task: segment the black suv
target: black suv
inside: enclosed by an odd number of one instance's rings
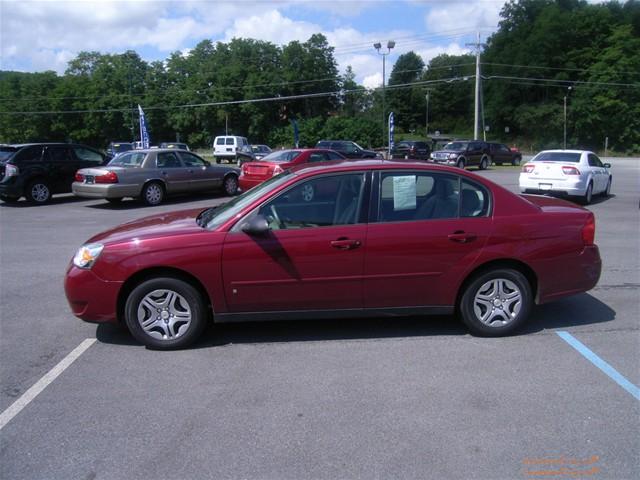
[[[507,163],[515,166],[520,165],[522,158],[521,152],[516,151],[512,151],[507,145],[498,143],[489,143],[491,160],[493,164],[503,164]]]
[[[376,152],[364,149],[354,142],[350,141],[321,140],[316,144],[316,148],[333,150],[338,152],[348,158],[376,158],[377,156]]]
[[[0,145],[0,200],[8,203],[17,201],[23,196],[33,203],[40,204],[48,202],[53,194],[71,192],[71,187],[77,170],[81,168],[94,167],[106,164],[112,158],[88,146],[77,144],[45,143],[35,143],[16,145]]]
[[[397,143],[391,150],[391,158],[417,159],[422,160],[429,160],[431,149],[428,143],[424,141],[413,141],[405,140]]]
[[[442,163],[454,165],[460,168],[464,168],[467,166],[478,166],[481,170],[486,169],[490,162],[490,155],[489,146],[485,141],[471,140],[456,140],[446,144],[442,150],[436,151],[431,154],[430,159],[437,163]]]

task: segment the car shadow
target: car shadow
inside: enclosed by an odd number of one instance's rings
[[[40,208],[48,206],[57,205],[85,202],[88,200],[85,198],[78,197],[72,194],[60,194],[51,197],[51,198],[47,203],[39,204],[32,203],[23,198],[16,202],[6,202],[0,201],[0,208]]]
[[[105,200],[98,203],[90,204],[85,207],[101,210],[120,210],[143,209],[152,209],[156,207],[161,207],[169,205],[178,205],[193,202],[206,200],[229,199],[234,197],[229,197],[220,192],[212,192],[214,193],[209,193],[182,195],[171,196],[165,199],[160,205],[152,206],[148,206],[138,199],[126,199],[116,203],[111,203]]]
[[[453,315],[439,315],[441,316],[381,317],[374,317],[366,319],[348,319],[258,322],[215,324],[208,328],[202,338],[188,349],[196,349],[216,347],[234,344],[248,344],[382,339],[451,336],[465,336],[470,335],[464,325]],[[585,293],[540,306],[535,306],[527,323],[515,336],[520,336],[579,326],[592,325],[609,322],[615,319],[616,312],[598,299]],[[101,343],[123,345],[139,345],[124,328],[107,324],[102,324],[97,327],[96,337]]]

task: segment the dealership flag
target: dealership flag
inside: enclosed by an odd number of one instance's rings
[[[150,147],[150,139],[147,127],[144,113],[140,105],[138,105],[139,111],[140,132],[140,136],[142,147],[146,149]]]
[[[392,111],[389,115],[388,123],[389,135],[389,150],[391,150],[394,146],[394,114]]]

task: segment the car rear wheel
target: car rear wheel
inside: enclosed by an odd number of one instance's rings
[[[201,295],[196,288],[182,280],[169,277],[160,277],[144,281],[132,290],[126,301],[125,308],[125,322],[133,336],[145,346],[156,349],[169,349],[182,348],[194,342],[201,334],[205,327],[207,318],[205,304]]]
[[[51,198],[51,191],[49,186],[46,181],[42,180],[35,180],[30,183],[27,187],[26,196],[29,201],[36,204],[43,204],[48,202]]]
[[[228,175],[224,180],[224,190],[226,195],[231,196],[236,195],[238,188],[238,179],[236,175]]]
[[[158,205],[163,202],[164,196],[164,188],[160,183],[156,182],[150,182],[143,187],[142,194],[142,199],[146,205],[153,206]]]
[[[459,309],[463,321],[473,335],[497,337],[510,334],[526,321],[532,306],[532,292],[528,280],[518,271],[511,269],[495,269],[483,273],[475,277],[468,285],[464,291],[459,304]]]

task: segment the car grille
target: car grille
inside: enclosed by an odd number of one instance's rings
[[[441,152],[437,152],[433,154],[433,158],[440,160],[444,160],[448,159],[449,154],[447,153]]]

